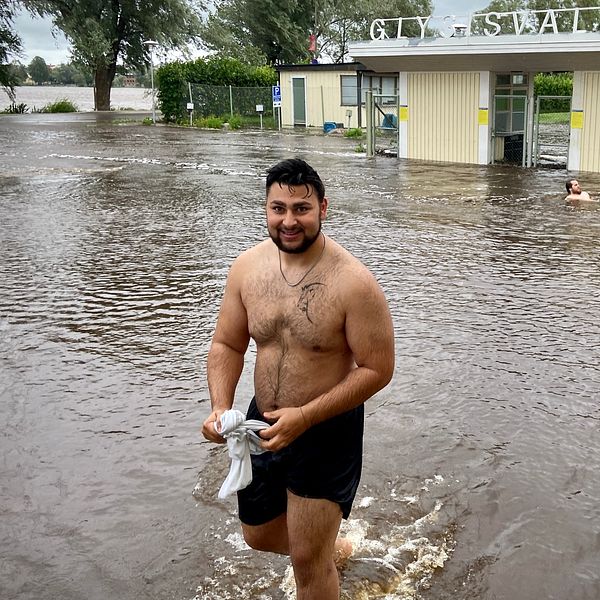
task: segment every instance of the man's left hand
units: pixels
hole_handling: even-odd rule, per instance
[[[264,441],[260,443],[262,448],[269,451],[277,451],[282,449],[287,446],[308,429],[308,424],[300,407],[290,407],[264,413],[263,416],[269,422],[275,421],[276,422],[270,427],[259,432]]]

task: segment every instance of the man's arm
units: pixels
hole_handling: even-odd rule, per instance
[[[211,413],[203,423],[202,432],[205,438],[214,442],[223,443],[224,439],[215,431],[214,424],[223,412],[233,406],[235,390],[244,366],[244,357],[249,341],[248,323],[247,314],[241,298],[241,281],[243,270],[240,265],[242,261],[238,258],[233,264],[228,277],[217,323],[208,355],[207,366],[207,377],[212,409]]]
[[[393,326],[388,304],[380,287],[372,275],[366,269],[358,275],[352,286],[344,291],[344,300],[346,307],[345,336],[357,366],[341,381],[331,389],[299,408],[285,408],[263,414],[268,419],[278,419],[274,425],[260,434],[269,440],[262,444],[265,449],[276,451],[286,446],[307,429],[315,424],[352,409],[364,402],[389,383],[393,374],[395,361],[394,336]]]

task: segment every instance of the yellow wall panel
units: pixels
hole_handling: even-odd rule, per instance
[[[408,132],[408,157],[415,159],[467,163],[478,163],[479,125],[479,72],[427,72],[425,73],[408,73],[408,103],[409,109]]]
[[[356,73],[350,71],[341,73],[322,71],[308,71],[282,72],[280,81],[282,96],[282,121],[284,126],[292,126],[292,77],[305,77],[306,101],[306,118],[308,127],[322,127],[323,123],[329,121],[343,123],[347,127],[358,127],[358,106],[341,106],[341,75],[356,77]],[[349,121],[347,115],[347,110],[353,111]]]
[[[581,135],[580,157],[580,170],[585,171],[589,171],[600,172],[600,104],[599,100],[600,96],[600,72],[585,72],[583,75],[584,82],[583,103],[583,123]]]

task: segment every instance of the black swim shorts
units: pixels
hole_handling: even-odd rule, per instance
[[[300,497],[330,500],[339,504],[344,518],[348,518],[359,483],[362,468],[364,419],[364,405],[356,408],[311,427],[288,446],[279,451],[252,455],[253,480],[249,486],[238,492],[239,518],[246,525],[262,525],[287,511],[287,490]],[[253,397],[247,412],[247,418],[264,420]]]

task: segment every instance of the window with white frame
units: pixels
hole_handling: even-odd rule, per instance
[[[357,79],[356,75],[340,75],[341,93],[341,105],[350,106],[357,106]]]

